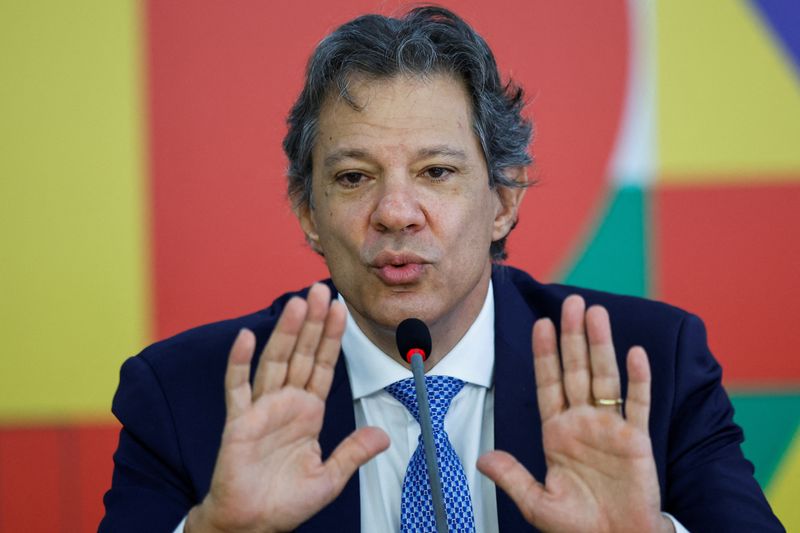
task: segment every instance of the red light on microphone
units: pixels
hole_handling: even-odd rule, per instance
[[[413,348],[407,352],[406,357],[407,362],[410,364],[412,361],[413,356],[419,354],[423,361],[427,360],[427,354],[421,349],[417,348]]]

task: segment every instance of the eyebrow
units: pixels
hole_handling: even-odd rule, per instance
[[[444,156],[454,158],[463,161],[467,161],[467,155],[465,151],[446,145],[436,145],[429,147],[422,148],[416,152],[416,159],[422,159],[439,156]],[[323,163],[324,167],[329,168],[346,159],[372,159],[366,150],[346,148],[346,149],[337,150],[325,157]]]
[[[341,161],[347,159],[363,159],[368,158],[368,154],[366,151],[358,149],[340,149],[326,156],[323,162],[323,166],[327,168],[335,165]]]
[[[421,149],[417,153],[417,158],[421,159],[430,157],[441,156],[451,157],[463,161],[467,160],[467,155],[463,150],[457,149],[447,145],[438,145]]]

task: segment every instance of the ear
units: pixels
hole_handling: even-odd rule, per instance
[[[297,207],[293,208],[294,213],[298,219],[307,241],[312,250],[321,255],[323,255],[319,240],[319,235],[316,228],[316,223],[313,210],[307,202]]]
[[[493,227],[492,240],[497,241],[507,236],[517,221],[519,209],[523,198],[526,191],[526,187],[511,187],[496,185],[496,190],[498,201]],[[526,167],[510,167],[503,170],[504,174],[510,179],[522,185],[526,185],[528,181]]]

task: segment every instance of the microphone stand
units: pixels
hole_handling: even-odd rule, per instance
[[[447,517],[444,505],[442,488],[437,461],[431,420],[430,407],[425,380],[425,376],[422,357],[418,351],[411,357],[411,366],[414,377],[419,409],[421,431],[428,474],[429,475],[437,533],[448,533]]]

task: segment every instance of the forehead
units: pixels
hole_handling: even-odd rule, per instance
[[[471,102],[462,82],[447,74],[437,74],[430,76],[399,76],[375,79],[362,76],[351,79],[347,89],[352,103],[337,95],[328,98],[320,112],[318,135],[314,148],[314,165],[325,162],[326,155],[332,151],[346,150],[370,152],[414,150],[418,151],[430,146],[450,146],[461,151],[479,149],[479,144],[473,132]]]

